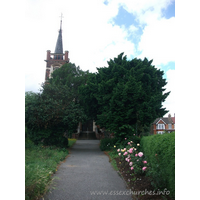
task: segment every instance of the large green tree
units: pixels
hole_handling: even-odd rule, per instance
[[[163,77],[164,72],[152,66],[152,60],[148,61],[146,57],[144,60],[135,58],[129,61],[125,55],[124,57],[122,52],[118,57],[108,62],[108,67],[97,68],[98,72],[89,75],[86,85],[82,85],[80,89],[81,96],[85,106],[86,111],[96,120],[97,124],[113,132],[118,136],[124,137],[127,132],[134,129],[137,135],[139,135],[146,130],[146,129],[158,116],[162,116],[168,112],[162,106],[162,104],[170,93],[164,93],[165,89],[164,88],[167,82]]]
[[[47,84],[42,84],[41,93],[26,93],[26,125],[28,128],[30,133],[29,135],[33,141],[37,143],[42,140],[46,144],[51,144],[59,146],[64,146],[67,144],[65,136],[63,137],[64,132],[70,136],[74,131],[75,133],[78,123],[85,120],[86,116],[82,107],[80,106],[79,101],[78,87],[82,84],[85,84],[88,72],[83,72],[80,68],[75,66],[74,64],[69,63],[64,65],[60,68],[56,70],[52,73],[52,78],[48,80]]]

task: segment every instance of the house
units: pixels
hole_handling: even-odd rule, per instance
[[[168,117],[162,117],[158,118],[152,123],[151,130],[151,134],[163,134],[165,132],[169,133],[175,131],[175,115],[174,113],[174,117],[170,117],[172,116],[169,114]]]

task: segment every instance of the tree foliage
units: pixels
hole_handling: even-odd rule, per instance
[[[133,134],[133,129],[136,135],[146,132],[148,127],[157,117],[162,116],[167,113],[166,109],[161,107],[170,92],[165,93],[164,87],[167,83],[163,76],[164,72],[156,68],[152,64],[152,60],[145,59],[143,60],[135,58],[127,61],[127,57],[121,53],[118,57],[108,61],[108,67],[97,68],[98,73],[91,73],[80,70],[80,68],[70,63],[64,65],[52,73],[52,78],[49,79],[47,83],[42,85],[42,89],[40,93],[26,93],[26,109],[25,107],[26,116],[25,120],[30,136],[36,143],[42,140],[47,144],[51,144],[60,145],[64,144],[63,133],[65,132],[69,134],[75,132],[79,121],[83,122],[89,118],[95,120],[97,124],[114,133],[119,139],[126,137],[129,133]]]
[[[82,102],[84,101],[85,109],[95,120],[97,124],[113,132],[122,137],[126,134],[134,129],[137,135],[141,134],[158,116],[162,116],[168,112],[162,106],[162,101],[163,103],[169,94],[170,93],[164,93],[165,89],[163,88],[166,84],[166,80],[163,77],[164,72],[151,65],[153,60],[148,61],[146,57],[144,60],[136,58],[128,61],[122,52],[118,57],[108,62],[108,67],[97,68],[98,72],[89,75],[87,82],[87,84],[81,86],[79,90],[81,94]]]
[[[78,87],[86,81],[86,74],[89,72],[83,72],[77,67],[73,64],[69,63],[64,65],[59,69],[55,70],[52,74],[53,78],[49,79],[46,84],[42,84],[42,88],[41,93],[26,93],[26,110],[25,108],[26,116],[26,125],[30,131],[30,137],[37,143],[43,140],[45,144],[51,144],[61,146],[63,146],[67,143],[65,137],[63,137],[64,131],[69,137],[74,131],[75,133],[79,121],[83,121],[86,117],[83,109],[78,102],[79,100]]]

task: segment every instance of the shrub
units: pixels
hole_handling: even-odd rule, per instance
[[[145,155],[149,163],[150,167],[147,174],[148,175],[152,178],[152,185],[156,188],[162,189],[166,188],[170,191],[170,195],[173,199],[175,196],[175,134],[174,132],[172,133],[167,133],[162,135],[144,136],[141,141],[141,144]]]
[[[103,138],[102,140],[101,138],[100,144],[100,148],[102,151],[111,150],[114,146],[116,142],[116,138]]]
[[[64,133],[63,133],[62,129],[56,128],[55,127],[51,129],[33,130],[29,130],[29,136],[32,141],[37,145],[41,143],[45,145],[54,145],[58,147],[64,148],[68,147],[68,139],[63,136]]]
[[[117,142],[115,144],[117,148],[122,148],[120,149],[127,147],[129,147],[128,142],[132,141],[133,142],[132,145],[137,145],[138,143],[140,144],[141,137],[140,139],[139,137],[132,134],[130,137],[130,135],[126,135],[125,138],[124,137],[122,141],[117,140]],[[140,150],[140,147],[138,147],[138,150]]]
[[[119,157],[122,163],[125,167],[128,166],[128,167],[131,171],[129,172],[133,172],[133,176],[134,174],[138,174],[140,175],[145,174],[147,167],[147,162],[143,153],[143,152],[140,151],[140,144],[135,142],[139,141],[137,140],[136,139],[134,143],[132,140],[128,140],[127,138],[124,138],[125,142],[125,146],[122,147],[122,144],[118,145],[116,149],[117,154]]]
[[[119,137],[109,138],[105,138],[101,139],[100,145],[100,149],[103,151],[110,150],[115,146],[117,147],[114,149],[119,148],[123,148],[130,145],[126,144],[129,142],[127,141],[132,141],[133,143],[133,145],[135,145],[139,143],[140,143],[141,138],[140,138],[134,134],[133,133],[133,131],[130,135],[130,133],[123,136],[125,137],[119,139]],[[138,147],[138,150],[140,150],[140,147]]]

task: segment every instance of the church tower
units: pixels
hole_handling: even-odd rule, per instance
[[[46,61],[46,68],[45,83],[50,77],[51,79],[51,74],[54,70],[59,68],[66,63],[69,63],[69,60],[68,55],[69,51],[65,51],[65,53],[63,53],[62,33],[62,16],[61,14],[60,28],[59,32],[55,49],[55,52],[53,53],[52,54],[50,50],[47,50],[47,57],[45,61]]]

